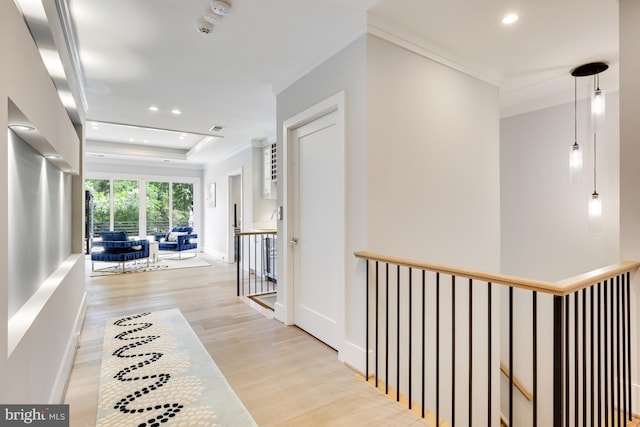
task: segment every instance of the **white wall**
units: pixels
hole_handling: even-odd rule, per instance
[[[332,96],[342,91],[346,93],[345,153],[346,177],[345,189],[346,199],[345,226],[346,232],[344,238],[346,272],[345,307],[346,329],[345,344],[339,358],[354,366],[364,367],[364,265],[353,256],[354,251],[366,249],[367,211],[366,201],[367,193],[366,160],[366,53],[367,38],[363,36],[323,63],[288,88],[277,95],[277,146],[279,161],[284,158],[283,136],[282,125],[287,120]],[[283,221],[278,221],[278,234],[283,237],[278,239],[278,306],[287,303],[285,270],[283,266],[283,258],[290,255],[286,237],[283,233]],[[278,179],[278,205],[282,206],[284,191],[282,179]],[[276,309],[276,314],[280,320],[285,321]],[[331,171],[332,165],[326,165],[327,170]],[[284,166],[282,161],[279,165],[281,171]],[[287,218],[288,212],[283,213]]]
[[[206,189],[210,183],[216,183],[216,207],[210,207],[205,203],[204,213],[205,235],[205,252],[219,259],[232,263],[234,259],[228,259],[228,249],[232,219],[232,207],[228,203],[230,179],[229,175],[242,174],[242,211],[239,213],[243,230],[250,230],[253,226],[253,198],[252,194],[253,188],[252,182],[253,172],[253,148],[249,146],[232,157],[218,163],[208,164],[204,172],[204,184]]]
[[[9,178],[9,221],[12,225],[7,231],[7,238],[12,244],[12,249],[9,254],[9,293],[9,317],[14,315],[40,287],[43,283],[71,253],[71,178],[53,165],[27,143],[11,131],[9,137],[9,147],[10,158],[8,174]],[[34,257],[39,261],[34,263]]]
[[[543,280],[556,281],[619,261],[619,112],[618,93],[608,93],[606,99],[606,128],[598,130],[597,149],[597,190],[603,201],[603,214],[600,231],[589,226],[588,203],[593,190],[593,136],[590,124],[590,99],[582,100],[578,102],[578,143],[583,147],[583,171],[580,184],[570,184],[569,161],[570,146],[574,143],[574,107],[571,103],[503,119],[500,126],[501,137],[500,165],[501,171],[502,273]],[[593,83],[590,78],[579,80],[580,88],[588,90]]]
[[[39,277],[40,285],[33,295],[10,318],[8,313],[9,271],[14,266],[8,253],[14,249],[16,243],[5,238],[0,246],[0,320],[0,376],[2,383],[0,390],[0,403],[60,403],[73,360],[77,333],[83,320],[84,296],[84,260],[81,253],[68,253],[68,242],[73,251],[82,248],[82,221],[73,222],[59,239],[68,239],[62,251],[67,253],[46,278]],[[3,65],[0,69],[0,136],[0,163],[2,170],[8,171],[10,162],[7,126],[10,102],[36,127],[46,144],[39,145],[62,155],[64,161],[80,173],[80,177],[71,177],[72,185],[64,184],[65,191],[72,189],[70,210],[65,209],[64,214],[78,220],[84,198],[78,182],[82,180],[82,163],[80,156],[83,138],[76,131],[65,111],[22,17],[13,2],[0,2],[0,53]],[[0,211],[0,224],[5,231],[11,229],[15,224],[10,223],[9,206],[12,202],[9,191],[8,173],[0,179],[0,198],[3,207]],[[45,211],[40,215],[45,227],[59,227]],[[57,187],[48,178],[43,176],[41,186]],[[29,224],[36,228],[40,224]]]
[[[202,178],[203,174],[203,169],[194,167],[185,167],[167,166],[162,162],[134,162],[121,159],[117,161],[93,161],[90,157],[87,161],[86,168],[87,175],[121,174],[175,177],[185,177]]]
[[[606,99],[606,126],[600,126],[597,137],[597,190],[603,201],[603,213],[600,226],[595,228],[589,223],[588,204],[593,188],[593,128],[590,122],[590,99],[579,100],[577,111],[578,124],[577,139],[583,150],[583,169],[580,181],[571,183],[569,164],[570,147],[574,141],[574,103],[570,103],[507,118],[501,119],[501,166],[502,273],[553,282],[611,264],[619,262],[619,110],[618,93],[608,93]],[[528,391],[533,391],[532,362],[532,298],[530,292],[514,291],[514,375]],[[538,303],[538,354],[539,390],[552,390],[552,359],[553,305],[551,297],[540,295]],[[526,401],[519,392],[514,392],[514,425],[531,426],[532,403]],[[541,409],[552,407],[552,394],[539,392],[539,423],[550,426],[552,412]],[[508,333],[506,316],[503,316],[501,339],[501,359],[508,367]],[[593,82],[589,77],[578,81],[578,97],[587,97]],[[502,375],[502,409],[504,414],[508,409],[507,380]],[[501,304],[503,314],[508,312],[507,293],[503,292]]]
[[[383,254],[494,272],[500,271],[499,114],[497,88],[370,35],[368,40],[367,75],[367,113],[368,250]],[[456,281],[456,357],[451,357],[451,284],[443,285],[441,327],[441,355],[442,391],[446,397],[451,389],[450,373],[454,363],[456,368],[456,419],[465,419],[467,413],[468,363],[468,288],[466,279]],[[498,340],[493,340],[492,371],[487,370],[486,336],[487,296],[485,284],[474,283],[474,323],[475,327],[473,369],[473,409],[474,419],[485,419],[487,375],[492,375],[493,385],[498,383]],[[441,414],[451,421],[451,401],[448,397],[441,400]],[[493,310],[492,330],[495,337],[499,329],[499,312]],[[498,412],[497,392],[492,401],[493,411]],[[493,291],[493,307],[498,307],[498,292]],[[428,331],[427,342],[436,342],[432,331]],[[435,403],[432,399],[426,406],[433,411]],[[498,416],[492,422],[497,425]]]
[[[387,254],[492,271],[500,270],[500,226],[498,104],[498,88],[390,44],[375,37],[370,37],[368,52],[368,142],[369,220],[368,224],[369,250]]]
[[[640,37],[640,3],[633,0],[620,0],[619,6],[620,20],[620,148],[620,190],[621,204],[620,208],[621,254],[622,259],[640,260],[640,168],[638,164],[640,157],[639,137],[640,133],[640,99],[640,55],[637,48],[637,41]],[[634,412],[638,413],[640,409],[640,343],[640,275],[636,274],[632,281],[632,312],[635,316],[632,322],[632,344],[635,364],[632,368],[634,388]]]
[[[496,88],[369,35],[357,40],[289,88],[278,95],[278,131],[285,120],[343,90],[346,94],[346,233],[344,240],[346,251],[346,343],[339,358],[364,371],[364,312],[365,279],[364,262],[353,258],[353,251],[366,250],[436,262],[442,262],[499,272],[499,179],[498,92]],[[475,375],[487,377],[487,360],[477,356]],[[495,341],[493,381],[497,384],[498,349]],[[465,353],[462,337],[456,362]],[[279,282],[279,303],[287,302]],[[497,336],[499,315],[496,310],[493,325]],[[486,306],[486,297],[479,295],[477,304]],[[465,305],[465,296],[463,291],[459,303]],[[462,314],[456,322],[466,323]],[[277,193],[282,196],[282,182]],[[457,388],[463,394],[466,387]],[[497,410],[498,399],[493,400]]]

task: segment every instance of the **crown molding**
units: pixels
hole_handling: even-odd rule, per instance
[[[375,36],[418,55],[498,87],[502,86],[502,76],[494,71],[457,57],[450,52],[445,51],[427,40],[409,32],[405,29],[384,19],[377,15],[369,13],[365,23],[356,29],[340,43],[320,56],[317,60],[285,79],[273,85],[272,90],[275,95],[279,94],[362,36],[366,34]]]
[[[367,20],[367,33],[377,37],[425,58],[498,87],[502,87],[503,79],[501,75],[493,70],[487,68],[459,57],[448,51],[439,47],[430,41],[413,33],[398,25],[390,22],[375,14],[369,13]]]

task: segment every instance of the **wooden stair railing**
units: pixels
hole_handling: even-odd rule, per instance
[[[355,256],[366,261],[366,352],[365,379],[373,368],[374,385],[384,384],[386,394],[393,388],[397,401],[404,393],[410,410],[414,401],[422,410],[423,419],[427,414],[425,396],[429,395],[429,407],[439,424],[445,420],[452,425],[491,425],[500,418],[492,403],[492,381],[494,344],[500,339],[493,336],[492,313],[501,309],[492,305],[494,287],[506,286],[508,312],[505,318],[509,359],[508,364],[517,370],[532,369],[533,389],[530,393],[501,365],[501,369],[510,379],[508,413],[504,415],[508,424],[514,425],[513,389],[521,391],[532,404],[532,425],[567,426],[579,419],[597,421],[617,416],[619,425],[633,420],[631,364],[639,356],[631,354],[631,273],[640,269],[640,262],[628,261],[601,268],[555,283],[419,261],[367,252],[356,252]],[[533,349],[531,365],[523,367],[524,361],[514,361],[514,289],[525,290],[531,297],[532,329],[516,333],[530,335]],[[552,330],[545,331],[553,344],[539,350],[550,352],[553,367],[551,372],[542,372],[553,385],[541,396],[548,400],[539,409],[538,376],[538,295],[549,295],[544,303],[552,301]],[[478,377],[473,368],[489,371],[484,383],[477,385]],[[467,310],[468,325],[456,318],[456,311]],[[486,319],[486,327],[474,327],[473,319]],[[441,384],[446,381],[450,396],[443,398]],[[440,367],[447,360],[455,361],[445,373]],[[596,382],[603,395],[596,398],[594,390]],[[425,341],[427,333],[432,340],[427,353]],[[466,402],[459,399],[463,392],[467,395]],[[461,356],[467,358],[468,366],[463,365]],[[469,339],[466,346],[455,345],[464,341]],[[478,399],[487,399],[479,406]],[[422,383],[414,384],[414,377]]]
[[[524,387],[520,381],[518,381],[514,376],[513,380],[513,384],[528,401],[532,401],[533,400],[533,396],[531,392],[530,392]],[[500,365],[500,369],[502,373],[506,376],[506,378],[511,380],[511,375],[508,368],[501,362]]]

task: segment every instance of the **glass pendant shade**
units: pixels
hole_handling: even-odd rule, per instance
[[[602,202],[597,192],[594,192],[591,197],[591,199],[589,205],[589,213],[590,217],[600,217],[602,214]]]
[[[570,156],[570,165],[571,171],[580,171],[582,168],[582,150],[579,144],[578,145],[576,141],[571,147]]]
[[[580,145],[576,142],[570,147],[570,156],[569,160],[570,170],[570,184],[579,184],[582,180],[582,164],[583,160],[582,149]]]
[[[602,89],[597,88],[592,94],[591,102],[592,114],[595,117],[602,117],[605,113],[605,93]]]

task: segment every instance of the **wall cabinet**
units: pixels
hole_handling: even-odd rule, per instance
[[[277,151],[276,144],[274,143],[267,146],[263,149],[263,198],[276,199],[277,197],[276,193],[277,173]]]

